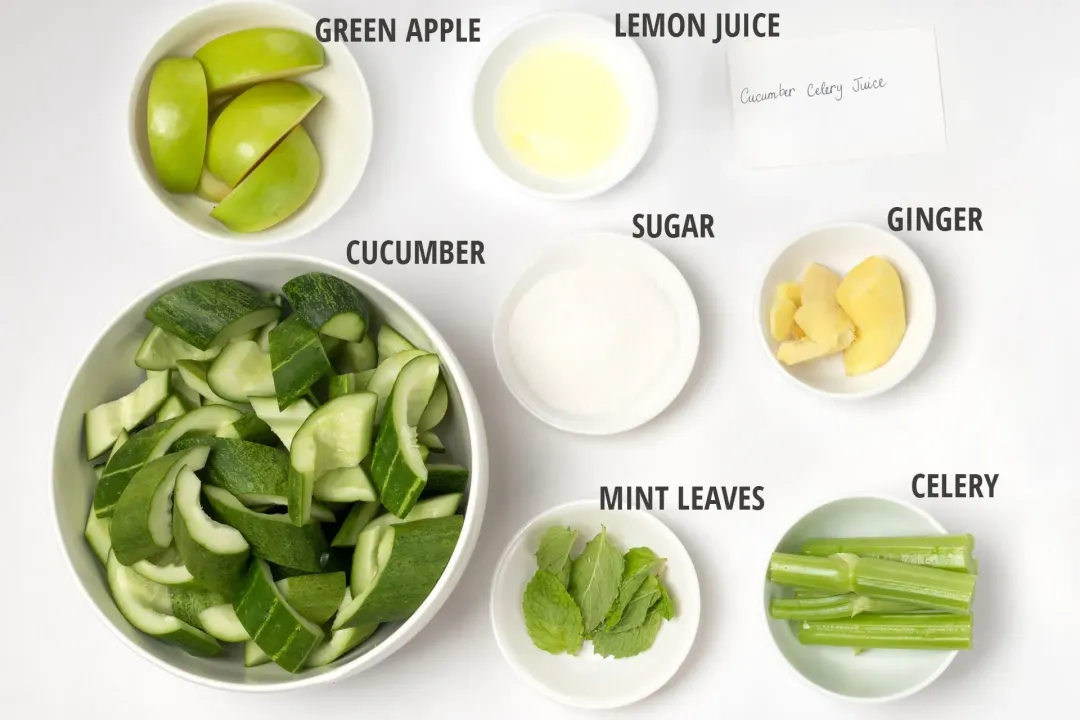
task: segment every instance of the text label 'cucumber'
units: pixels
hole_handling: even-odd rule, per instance
[[[765,504],[762,486],[692,486],[677,488],[677,510],[762,510]],[[602,486],[600,498],[601,510],[666,510],[668,486]]]
[[[320,42],[389,43],[396,42],[398,37],[396,18],[320,18],[316,24],[315,35]],[[480,43],[480,18],[433,18],[411,18],[405,37],[405,42]]]
[[[993,498],[998,474],[969,474],[959,473],[951,475],[947,474],[920,474],[914,476],[911,485],[913,495],[918,498],[980,498],[984,497]]]
[[[634,238],[648,237],[653,238],[665,237],[678,239],[685,238],[715,238],[713,230],[714,218],[709,214],[666,214],[656,213],[644,214],[640,213],[633,216]]]
[[[706,37],[706,13],[659,13],[617,13],[615,19],[616,37]],[[724,38],[779,37],[779,13],[716,13],[714,29],[710,33],[714,44],[721,42]]]
[[[888,227],[893,231],[938,231],[942,232],[961,231],[982,232],[982,222],[982,209],[976,207],[894,207],[888,212]]]
[[[452,241],[448,240],[436,241],[398,241],[394,240],[376,241],[365,240],[361,241],[354,240],[348,243],[346,252],[348,263],[355,265],[363,264],[368,265],[380,264],[391,265],[462,265],[485,264],[483,256],[484,246],[483,241]]]

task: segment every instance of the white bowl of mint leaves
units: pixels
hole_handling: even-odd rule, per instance
[[[687,551],[671,530],[655,516],[643,511],[600,511],[595,501],[587,500],[561,505],[534,518],[512,540],[499,563],[493,582],[491,612],[496,641],[509,664],[531,688],[564,705],[590,709],[615,708],[632,704],[659,690],[676,674],[694,642],[700,613],[700,591],[696,572]]]
[[[448,344],[419,312],[389,288],[335,263],[288,254],[258,254],[219,259],[175,275],[140,296],[107,327],[74,374],[58,424],[50,484],[60,539],[81,591],[124,644],[155,665],[193,682],[231,690],[272,691],[320,684],[369,668],[408,642],[434,617],[459,580],[475,545],[486,500],[487,452],[483,425],[472,388]]]

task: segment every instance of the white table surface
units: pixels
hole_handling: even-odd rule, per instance
[[[371,267],[366,270],[410,298],[441,330],[465,364],[486,414],[492,450],[492,485],[481,540],[459,587],[434,621],[405,649],[368,673],[313,691],[254,697],[204,689],[162,673],[127,650],[85,605],[59,552],[45,495],[55,413],[77,360],[113,315],[156,280],[198,261],[243,250],[202,238],[171,220],[142,185],[128,153],[125,116],[132,74],[155,38],[199,1],[5,0],[0,5],[0,139],[0,309],[0,373],[14,402],[0,416],[7,449],[1,586],[0,713],[7,717],[177,718],[354,718],[382,712],[413,718],[571,718],[590,714],[556,706],[530,691],[502,660],[489,627],[487,600],[493,568],[507,541],[529,517],[566,500],[592,497],[606,483],[761,483],[767,488],[764,512],[664,513],[695,558],[705,599],[700,634],[683,670],[664,690],[616,717],[995,718],[1048,715],[1070,697],[1077,667],[1077,479],[1075,475],[1077,304],[1076,166],[1080,165],[1077,3],[907,1],[637,2],[632,9],[780,11],[782,32],[805,33],[929,24],[936,26],[950,148],[947,154],[775,171],[749,171],[734,164],[725,56],[722,48],[700,40],[642,40],[661,87],[660,133],[644,165],[627,183],[599,199],[567,205],[534,200],[509,187],[487,167],[471,140],[464,106],[482,45],[354,45],[374,99],[377,141],[366,176],[346,208],[316,234],[280,248],[343,261],[349,239],[481,239],[486,245],[484,267]],[[977,604],[977,644],[928,690],[888,707],[857,706],[820,696],[787,670],[764,629],[760,585],[768,551],[796,517],[829,498],[877,492],[910,499],[909,480],[917,472],[989,472],[1001,475],[994,500],[931,500],[920,503],[953,530],[976,533],[983,574]],[[574,437],[543,426],[517,404],[499,381],[489,344],[493,313],[516,276],[556,237],[584,229],[628,231],[634,212],[709,212],[717,217],[717,239],[657,241],[691,282],[703,318],[701,355],[687,390],[668,412],[641,429],[612,439]],[[754,293],[772,255],[804,229],[831,221],[883,222],[889,206],[977,204],[984,212],[985,233],[904,235],[926,262],[938,289],[938,332],[924,366],[898,389],[876,400],[832,403],[794,388],[766,362],[754,323]],[[315,16],[447,14],[448,2],[296,0]],[[482,17],[485,39],[524,15],[559,5],[547,0],[453,2],[454,13]],[[563,5],[609,15],[623,5],[614,0],[571,0]]]

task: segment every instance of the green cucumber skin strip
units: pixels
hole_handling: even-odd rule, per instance
[[[236,280],[221,279],[190,282],[167,291],[154,300],[145,312],[147,319],[170,334],[201,350],[221,344],[229,338],[219,338],[220,334],[241,318],[251,316],[251,328],[237,329],[237,334],[259,327],[278,318],[281,310],[267,297],[248,285]]]
[[[770,561],[769,576],[773,583],[826,590],[836,594],[855,593],[870,597],[905,601],[925,607],[956,613],[970,613],[977,576],[928,567],[872,558],[862,558],[849,554],[839,554],[823,558],[811,556],[782,553],[774,553]]]
[[[298,575],[278,580],[277,584],[283,595],[296,611],[309,620],[317,624],[325,623],[333,617],[342,601],[346,590],[346,574],[341,571],[326,573]]]
[[[212,486],[208,486],[203,488],[212,508],[221,520],[237,529],[249,543],[255,556],[284,567],[307,572],[323,572],[329,559],[329,548],[319,523],[314,522],[301,526],[294,526],[286,515],[263,515],[244,508],[238,500],[226,491]]]
[[[234,607],[238,618],[251,637],[275,663],[291,673],[299,672],[309,654],[324,638],[323,632],[316,626],[306,627],[298,613],[288,605],[275,585],[270,570],[265,561],[255,561],[245,577]]]
[[[246,413],[235,422],[218,432],[218,437],[248,441],[262,445],[276,446],[279,442],[277,437],[266,422],[253,413]]]
[[[810,598],[771,598],[769,611],[771,618],[781,620],[831,620],[852,618],[862,614],[897,614],[924,610],[920,606],[901,601],[873,598],[852,594],[839,595]]]
[[[366,595],[362,595],[363,588],[352,587],[352,591],[359,605],[350,616],[339,614],[339,621],[335,621],[335,630],[364,623],[381,623],[407,619],[422,605],[441,577],[456,547],[463,525],[464,518],[458,514],[449,516],[393,525],[384,532],[394,532],[393,546],[385,567],[380,568],[374,585]]]
[[[292,315],[274,328],[270,334],[270,351],[273,376],[279,410],[284,410],[297,400],[304,396],[319,379],[332,370],[318,333],[297,315]]]
[[[823,557],[839,553],[849,553],[861,556],[976,574],[976,569],[973,556],[974,538],[971,534],[953,535],[865,538],[814,538],[804,542],[800,550],[802,554]]]
[[[193,538],[181,513],[174,512],[174,540],[185,565],[197,580],[208,588],[224,597],[227,603],[235,596],[249,557],[249,550],[233,554],[221,554],[215,553],[204,547]]]
[[[334,547],[354,547],[360,533],[376,515],[379,511],[381,506],[378,502],[359,502],[353,506],[330,544]]]
[[[219,593],[203,588],[169,587],[169,594],[174,616],[183,621],[202,630],[199,614],[205,609],[227,603],[230,601]]]
[[[235,495],[253,494],[282,496],[287,495],[290,481],[289,477],[291,468],[288,454],[277,448],[245,440],[218,438],[213,442],[213,450],[207,463],[205,476],[208,482],[224,489]]]
[[[323,326],[336,316],[346,313],[353,313],[359,316],[363,321],[360,333],[354,337],[339,338],[347,341],[356,342],[362,337],[370,317],[370,310],[366,299],[352,284],[336,276],[319,272],[313,272],[290,279],[281,289],[295,312],[305,320],[311,327],[322,330]]]
[[[804,621],[796,623],[797,638],[801,644],[848,647],[864,649],[957,650],[971,649],[972,644],[973,620],[971,615],[940,614],[924,614],[920,615],[865,615],[856,619],[840,620]]]
[[[428,477],[422,495],[426,497],[455,493],[464,493],[468,485],[469,477],[469,470],[462,466],[449,464],[428,464]]]

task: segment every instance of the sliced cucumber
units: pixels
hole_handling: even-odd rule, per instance
[[[349,503],[356,502],[372,502],[377,500],[377,496],[374,486],[361,466],[349,467],[332,470],[322,475],[315,483],[313,487],[313,497],[318,500],[329,502]]]
[[[92,460],[112,448],[121,431],[130,431],[142,423],[159,409],[169,395],[169,372],[149,371],[147,375],[147,379],[132,392],[116,400],[96,406],[85,414],[84,423],[87,459]]]
[[[107,578],[110,592],[121,614],[137,629],[158,639],[177,645],[190,654],[207,657],[219,655],[222,649],[216,640],[201,630],[168,614],[166,609],[171,610],[168,590],[145,579],[133,570],[121,564],[112,553],[107,560]]]
[[[385,360],[403,352],[416,349],[416,347],[390,326],[385,324],[380,327],[377,337],[377,348],[378,358],[380,363]]]
[[[275,394],[275,389],[269,354],[263,351],[254,340],[231,341],[210,364],[206,376],[207,385],[217,395],[232,402],[243,403],[248,401],[249,397],[263,397]]]
[[[319,272],[313,272],[293,278],[283,285],[282,291],[296,313],[321,334],[351,342],[358,342],[364,335],[370,313],[368,303],[359,291],[348,282],[335,276]]]
[[[315,411],[315,407],[306,399],[298,400],[284,410],[280,410],[276,398],[251,398],[250,401],[256,415],[266,423],[280,440],[284,446],[288,450],[296,433],[307,418]]]
[[[355,546],[359,534],[375,517],[381,508],[379,502],[358,502],[350,510],[331,543],[332,547],[351,547]]]
[[[184,564],[178,552],[173,548],[159,557],[137,561],[131,566],[135,571],[148,580],[172,588],[194,588],[200,585]]]
[[[365,392],[338,397],[319,408],[309,416],[293,438],[290,449],[291,467],[297,472],[292,475],[289,496],[289,513],[295,525],[303,525],[310,517],[310,505],[316,481],[329,471],[341,468],[357,467],[370,450],[377,397]]]
[[[273,580],[269,567],[265,561],[256,560],[248,572],[234,607],[238,618],[253,640],[274,662],[289,672],[298,672],[312,649],[324,639],[324,633],[318,626],[302,616],[286,602]]]
[[[226,523],[237,529],[250,544],[256,556],[284,567],[311,572],[322,572],[330,559],[326,540],[317,521],[298,527],[292,524],[287,515],[257,513],[247,508],[234,496],[227,491],[207,484],[204,492],[216,514]]]
[[[184,400],[178,395],[173,394],[168,396],[158,410],[155,421],[159,423],[167,421],[185,414],[189,409]]]
[[[148,370],[165,370],[175,368],[177,360],[210,361],[220,352],[220,348],[214,347],[205,350],[201,350],[170,334],[159,327],[154,326],[143,341],[135,355],[135,363],[138,367]]]
[[[176,482],[174,520],[176,544],[185,565],[196,579],[208,588],[231,599],[235,594],[248,559],[250,550],[248,543],[240,532],[234,528],[211,519],[203,510],[200,500],[202,484],[198,477],[186,467],[179,475]]]
[[[399,518],[391,513],[386,513],[375,518],[368,524],[368,528],[375,527],[381,527],[409,522],[450,516],[457,512],[462,497],[462,493],[451,493],[445,495],[435,496],[418,502],[404,519]]]
[[[107,563],[112,545],[110,533],[110,518],[99,518],[91,506],[84,530],[84,535],[93,552],[103,566]]]
[[[168,588],[169,598],[171,605],[171,614],[183,621],[195,627],[205,630],[201,624],[200,615],[206,609],[228,603],[225,597],[218,593],[201,587],[183,587],[173,586]]]
[[[444,453],[446,449],[444,444],[437,434],[429,430],[424,432],[418,432],[418,442],[430,452],[439,453]]]
[[[332,370],[318,333],[297,315],[292,315],[274,328],[270,334],[270,352],[273,378],[279,410],[283,410],[305,395],[318,380]]]
[[[346,574],[338,572],[292,576],[277,581],[277,585],[292,607],[310,621],[320,625],[328,621],[336,613],[346,590]]]
[[[332,365],[339,353],[347,342],[338,338],[327,335],[320,335],[320,340],[323,346],[325,352]]]
[[[334,375],[329,378],[328,385],[328,398],[331,399],[345,395],[363,391],[367,388],[368,383],[375,370],[368,370],[362,372]]]
[[[404,620],[419,608],[438,582],[455,549],[463,524],[462,516],[453,515],[444,517],[384,526],[369,527],[360,534],[356,547],[350,584],[353,600],[334,620],[333,630],[356,626],[362,623],[377,623]]]
[[[376,347],[369,335],[358,342],[346,342],[341,349],[335,365],[338,372],[344,374],[357,373],[372,370],[377,366],[378,362]]]
[[[427,481],[424,490],[424,496],[431,496],[452,493],[463,493],[468,485],[469,470],[459,465],[447,464],[429,464]]]
[[[209,404],[225,406],[242,411],[246,405],[228,400],[215,393],[208,383],[207,376],[209,365],[189,360],[180,360],[177,365],[177,369],[183,381],[192,388]]]
[[[126,430],[122,430],[119,434],[109,453],[108,459],[111,459],[130,438],[129,434]]]
[[[242,493],[236,495],[237,499],[247,508],[260,512],[264,512],[279,507],[288,509],[288,497],[285,495],[276,495],[252,493]]]
[[[407,364],[416,359],[430,354],[420,350],[407,350],[382,361],[369,380],[366,390],[378,394],[379,402],[376,414],[376,423],[380,423],[384,414],[386,404],[392,392],[399,374]],[[417,420],[430,398],[429,392],[429,398],[425,399],[423,407],[418,411]]]
[[[336,660],[371,637],[380,625],[377,623],[365,623],[354,627],[341,629],[333,632],[330,638],[319,645],[310,653],[305,663],[307,667],[321,667],[327,665]],[[352,599],[350,591],[346,588],[340,605],[341,609],[347,608]]]
[[[332,523],[336,521],[336,517],[333,511],[326,505],[316,502],[311,502],[311,518],[315,521],[325,523]]]
[[[448,409],[449,397],[447,387],[443,379],[439,378],[429,401],[418,422],[417,428],[419,433],[425,433],[438,425],[444,418]]]
[[[277,319],[282,311],[268,297],[246,284],[235,280],[222,279],[195,281],[174,288],[157,297],[146,311],[146,318],[167,332],[201,350],[221,346],[233,339]]]
[[[214,443],[214,450],[208,461],[206,476],[209,482],[226,490],[235,495],[260,495],[285,496],[289,488],[290,463],[288,454],[279,449],[248,441],[218,438]]]
[[[248,632],[240,621],[233,606],[228,603],[209,607],[199,613],[199,619],[200,627],[211,636],[223,642],[244,642],[250,640],[250,636]]]
[[[147,463],[166,454],[174,443],[189,432],[214,432],[223,426],[236,421],[241,415],[238,410],[218,405],[212,405],[196,409],[178,418],[153,425],[134,434],[107,463],[105,471],[95,490],[94,507],[99,517],[111,516],[114,507],[134,475]]]
[[[235,422],[220,429],[215,435],[220,438],[244,440],[264,445],[274,445],[278,444],[278,438],[267,423],[253,413],[246,413]]]
[[[186,383],[183,377],[177,369],[170,370],[170,383],[171,391],[185,402],[186,406],[190,409],[199,408],[202,404],[202,397],[196,390]]]
[[[160,554],[168,549],[173,543],[172,512],[174,487],[178,476],[185,468],[202,469],[210,449],[203,447],[169,454],[149,462],[133,476],[115,506],[110,529],[114,555],[121,564],[128,565]]]
[[[434,390],[439,371],[439,357],[433,354],[424,354],[407,363],[398,375],[376,442],[371,462],[372,475],[378,490],[381,502],[386,509],[399,517],[406,517],[422,492],[427,478],[425,460],[417,441],[416,425]],[[409,354],[404,352],[394,358]]]
[[[250,668],[260,666],[270,662],[270,658],[253,640],[249,640],[245,643],[244,650],[244,664],[245,668]]]

